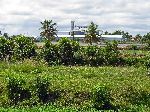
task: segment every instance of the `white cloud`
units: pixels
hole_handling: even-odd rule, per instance
[[[150,31],[149,29],[150,27],[150,0],[97,0],[93,1],[89,0],[54,0],[56,1],[50,0],[1,0],[0,7],[0,30],[2,30],[5,26],[5,31],[6,31],[11,34],[15,34],[26,33],[33,35],[39,35],[40,20],[41,21],[45,19],[52,19],[53,21],[58,23],[58,28],[61,29],[69,29],[70,27],[70,20],[74,20],[79,24],[85,25],[92,21],[99,25],[102,30],[106,30],[111,31],[119,29],[124,30],[125,30],[132,33],[132,34],[141,33],[143,34]]]

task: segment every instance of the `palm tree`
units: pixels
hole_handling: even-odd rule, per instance
[[[57,25],[55,22],[54,24],[52,20],[44,20],[44,22],[41,22],[41,26],[42,25],[40,29],[41,31],[40,36],[41,36],[51,41],[55,39],[55,36],[57,36]]]
[[[98,25],[94,24],[94,22],[91,22],[90,25],[89,25],[85,35],[85,41],[86,43],[90,43],[91,46],[93,42],[96,43],[100,40],[99,36],[100,37],[98,30]]]

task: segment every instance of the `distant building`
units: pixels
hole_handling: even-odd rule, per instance
[[[85,34],[87,30],[88,27],[86,26],[75,26],[74,21],[71,21],[71,30],[69,31],[62,31],[58,32],[58,34],[56,38],[56,40],[58,40],[63,37],[66,37],[72,39],[78,39],[82,41],[83,39],[84,41],[85,35]],[[100,38],[103,40],[109,40],[112,41],[110,40],[122,41],[123,39],[123,35],[101,35],[102,33],[102,31],[101,30],[97,30],[97,34],[100,35],[102,36]]]
[[[123,35],[101,35],[102,39],[104,40],[108,40],[113,41],[114,40],[119,41],[123,41],[124,40]]]

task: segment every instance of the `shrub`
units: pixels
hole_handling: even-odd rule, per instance
[[[39,100],[43,102],[43,103],[47,102],[48,98],[48,93],[49,95],[48,91],[49,93],[49,86],[50,84],[47,79],[43,79],[40,77],[38,77],[36,81],[36,90]]]
[[[129,58],[124,58],[124,61],[125,65],[131,66],[138,65],[136,64],[140,63],[140,59],[136,58],[132,57],[134,58],[130,57],[127,57]]]
[[[94,90],[94,96],[93,94],[94,98],[93,96],[94,104],[94,108],[96,108],[98,110],[109,110],[114,109],[114,107],[112,103],[112,99],[113,100],[111,96],[110,91],[107,87],[103,86],[97,86]]]
[[[36,94],[39,99],[40,102],[44,103],[53,102],[57,99],[58,99],[60,95],[60,91],[59,90],[53,91],[49,89],[50,84],[47,78],[38,77],[36,80],[36,85],[35,83],[36,90]]]
[[[14,46],[13,41],[10,40],[3,37],[0,37],[0,60],[6,60],[6,59],[10,60],[13,54],[13,50]]]
[[[143,61],[144,59],[144,66],[148,69],[150,69],[150,54],[149,53],[144,57]]]
[[[42,56],[46,62],[50,65],[55,65],[59,64],[59,60],[58,47],[57,46],[52,44],[51,42],[47,40],[44,47],[43,46],[42,53],[41,51]]]
[[[75,63],[74,56],[75,52],[77,52],[78,51],[80,47],[78,42],[74,41],[64,37],[65,38],[61,38],[58,43],[59,48],[59,52],[60,60],[63,65],[73,65]]]
[[[106,45],[104,53],[105,53],[105,64],[110,65],[114,65],[118,64],[119,54],[120,52],[118,50],[118,46],[117,48],[118,45],[116,41],[111,42],[113,43],[106,42]]]
[[[16,104],[20,101],[23,101],[23,99],[27,99],[31,97],[31,94],[28,89],[24,89],[23,87],[23,83],[24,84],[26,83],[24,81],[20,79],[12,78],[11,79],[9,76],[7,85],[8,93],[8,98],[10,99],[10,103],[15,104]]]
[[[76,52],[74,54],[74,64],[77,65],[85,65],[84,54],[83,53],[84,49],[82,48],[81,48]]]
[[[24,35],[17,35],[19,36],[15,36],[11,39],[13,39],[15,45],[14,50],[14,55],[16,59],[20,60],[21,59],[22,60],[28,58],[30,58],[36,56],[36,51],[35,50],[36,46],[32,39],[33,38],[22,36]]]
[[[126,47],[128,48],[126,49],[131,50],[139,50],[139,47],[136,45],[130,45]]]
[[[102,65],[104,62],[104,56],[103,49],[99,48],[101,47],[95,46],[86,46],[88,47],[84,48],[83,53],[83,57],[86,63],[87,64],[91,66],[95,66]]]
[[[124,93],[124,95],[123,95],[125,99],[129,102],[134,105],[143,105],[150,106],[150,92],[143,90],[139,90],[131,86],[129,86]]]

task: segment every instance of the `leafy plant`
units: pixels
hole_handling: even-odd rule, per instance
[[[118,46],[117,48],[118,45],[116,41],[111,42],[113,43],[106,42],[106,45],[104,53],[105,53],[105,64],[114,65],[116,65],[118,63],[119,55]]]
[[[99,40],[99,36],[98,32],[99,34],[98,29],[98,25],[97,25],[93,22],[91,22],[90,25],[89,25],[85,35],[85,42],[90,43],[91,46],[93,42],[95,43],[99,42],[100,38]]]
[[[31,94],[28,89],[24,89],[23,87],[23,83],[24,85],[25,83],[23,80],[15,78],[9,77],[8,80],[7,88],[8,90],[8,98],[9,98],[11,102],[9,103],[16,104],[20,101],[23,101],[23,99],[26,99],[31,97]]]
[[[50,84],[47,79],[43,79],[40,77],[38,77],[36,81],[36,90],[39,100],[43,102],[43,103],[47,102],[48,98],[49,90],[49,86]]]
[[[109,110],[114,109],[114,107],[112,103],[112,99],[113,100],[111,96],[110,91],[107,87],[103,86],[97,86],[94,90],[94,94],[93,97],[94,95],[93,101],[94,99],[94,108],[96,108],[98,110]]]
[[[132,57],[127,57],[129,58],[124,58],[124,61],[125,65],[131,66],[138,65],[136,64],[140,63],[140,59]]]
[[[98,66],[103,64],[104,62],[104,56],[103,49],[97,46],[89,46],[85,48],[83,52],[83,57],[87,65],[94,66]]]
[[[57,34],[57,27],[55,22],[54,24],[52,20],[44,20],[44,22],[41,22],[42,27],[40,29],[42,30],[40,34],[41,36],[46,38],[47,39],[51,41],[55,39],[55,37]]]
[[[44,47],[43,46],[42,53],[41,51],[42,56],[46,62],[50,65],[55,65],[59,64],[59,58],[58,49],[57,45],[52,44],[51,42],[47,40]]]
[[[28,58],[30,58],[37,55],[36,54],[35,48],[36,48],[35,44],[32,39],[33,38],[22,36],[24,35],[17,35],[19,36],[14,36],[13,39],[15,45],[14,50],[14,54],[15,58],[20,60],[21,59],[22,60]]]
[[[0,60],[6,60],[6,59],[10,60],[13,54],[13,50],[14,46],[13,41],[10,40],[3,37],[0,37]]]
[[[75,52],[77,52],[80,47],[78,42],[74,41],[64,37],[63,39],[62,37],[61,41],[60,39],[58,43],[59,51],[60,60],[63,65],[70,65],[74,64],[74,56]]]
[[[126,100],[134,105],[143,105],[150,106],[150,93],[147,91],[143,90],[139,90],[131,86],[129,86],[125,92],[124,95],[124,97]]]

